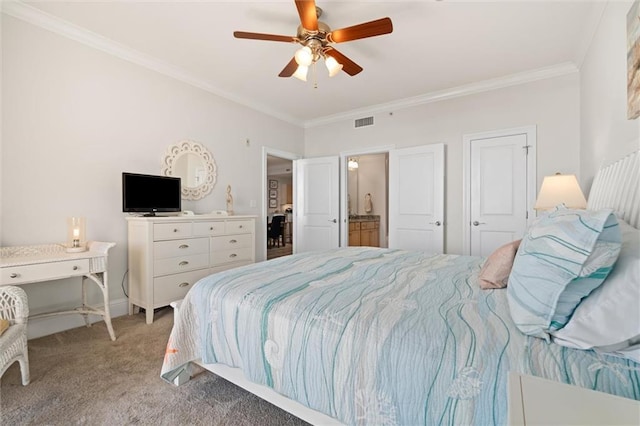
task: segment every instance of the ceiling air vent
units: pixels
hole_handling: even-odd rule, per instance
[[[374,124],[374,120],[373,115],[369,117],[357,119],[355,121],[355,128],[370,126]]]

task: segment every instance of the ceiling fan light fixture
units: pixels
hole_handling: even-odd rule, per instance
[[[331,56],[326,56],[325,59],[325,64],[329,72],[329,76],[332,77],[336,75],[342,70],[343,66],[342,64],[338,63],[336,59]]]
[[[308,66],[300,65],[299,65],[295,72],[294,72],[292,76],[302,81],[306,82],[307,80]]]
[[[297,50],[294,57],[298,65],[307,67],[311,65],[313,61],[313,52],[307,45]]]

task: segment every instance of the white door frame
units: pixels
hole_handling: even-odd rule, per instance
[[[529,148],[527,159],[527,194],[526,198],[527,202],[527,227],[535,217],[535,211],[533,207],[535,203],[537,188],[536,148],[537,138],[537,129],[535,125],[521,127],[470,134],[463,135],[463,201],[462,205],[463,215],[462,230],[463,228],[463,254],[467,255],[471,255],[470,233],[471,185],[470,181],[471,149],[471,144],[473,140],[494,138],[519,134],[527,134],[527,144]]]
[[[348,175],[348,157],[359,156],[371,154],[384,154],[396,148],[395,145],[385,145],[383,146],[343,151],[339,153],[340,161],[339,165],[340,171],[340,214],[341,216],[339,220],[340,224],[340,247],[348,247],[348,228],[347,224],[348,212],[348,201],[347,197],[348,193],[347,183]]]
[[[268,214],[268,181],[267,156],[272,156],[282,158],[293,161],[303,157],[297,154],[263,146],[262,149],[262,179],[261,204],[261,214],[258,219],[256,233],[262,236],[255,240],[261,242],[258,259],[262,261],[267,259],[266,235],[267,231],[267,223],[266,218]],[[292,196],[295,201],[296,188],[295,177],[292,170]],[[294,233],[292,241],[294,253],[296,245],[295,242],[296,233]]]

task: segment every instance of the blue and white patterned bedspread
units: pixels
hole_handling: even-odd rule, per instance
[[[265,385],[290,398],[348,424],[395,425],[474,424],[478,425],[505,424],[507,420],[507,373],[512,370],[640,400],[640,365],[631,361],[563,347],[521,334],[511,320],[505,290],[480,290],[476,278],[484,258],[452,255],[436,255],[398,250],[352,247],[332,251],[300,254],[218,273],[200,280],[184,299],[170,337],[161,376],[169,381],[189,361],[200,359],[206,364],[221,363],[242,369],[249,380]]]

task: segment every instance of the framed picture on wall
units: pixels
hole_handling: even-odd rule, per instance
[[[278,181],[276,180],[269,180],[269,189],[277,189],[278,187]]]
[[[277,200],[275,198],[271,198],[270,200],[269,198],[269,208],[276,208],[277,206]]]
[[[277,190],[273,189],[270,189],[269,192],[269,197],[270,199],[274,199],[277,198]]]
[[[628,119],[635,119],[640,117],[640,0],[636,0],[632,5],[627,15],[627,45],[628,49],[627,54],[627,85]]]

